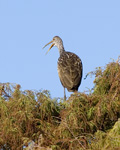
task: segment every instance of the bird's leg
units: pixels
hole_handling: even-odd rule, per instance
[[[64,86],[64,101],[66,101],[66,97],[65,88]]]

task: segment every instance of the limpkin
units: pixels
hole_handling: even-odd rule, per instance
[[[57,46],[58,50],[59,50],[60,56],[58,59],[58,74],[61,82],[64,88],[64,100],[66,100],[66,98],[65,89],[66,87],[69,92],[77,92],[81,82],[82,76],[82,69],[83,71],[82,63],[81,59],[75,54],[74,53],[65,51],[63,44],[63,43],[62,39],[58,36],[54,36],[52,41],[51,41],[42,48],[44,48],[51,43],[52,43],[52,44],[48,50],[47,53],[53,46]]]

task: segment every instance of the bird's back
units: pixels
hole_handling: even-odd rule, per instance
[[[76,54],[69,52],[63,52],[60,56],[58,60],[58,72],[60,80],[63,86],[64,87],[68,89],[66,90],[73,92],[78,91],[78,88],[81,82],[82,74],[82,63],[80,59]]]

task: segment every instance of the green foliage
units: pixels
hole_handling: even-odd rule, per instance
[[[92,142],[89,146],[90,146],[92,150],[97,150],[95,149],[100,150],[115,150],[113,149],[118,150],[120,149],[120,119],[118,119],[118,120],[112,128],[113,129],[111,129],[105,133],[105,132],[99,130],[95,133],[94,137],[95,135],[95,137]]]
[[[59,101],[52,99],[48,91],[21,91],[20,85],[9,84],[9,83],[0,84],[0,149],[4,150],[8,149],[11,150],[32,149],[61,150],[79,150],[87,149],[98,150],[116,150],[120,148],[120,120],[117,118],[120,118],[120,64],[119,60],[116,62],[112,62],[107,65],[104,69],[100,68],[96,69],[95,73],[95,79],[94,81],[95,85],[93,93],[88,94],[82,93],[76,93],[71,95],[67,101]]]
[[[6,84],[1,84],[1,89],[2,89],[1,93],[0,102],[0,148],[7,149],[13,149],[13,150],[22,148],[24,144],[25,145],[31,140],[35,140],[40,136],[38,135],[42,133],[48,140],[52,137],[51,133],[53,130],[57,120],[58,120],[60,109],[58,103],[50,99],[50,96],[48,91],[37,92],[29,91],[23,91],[25,92],[20,91],[20,88],[16,88],[19,86],[17,84],[15,88],[14,86],[8,83]],[[49,134],[51,136],[46,136]]]

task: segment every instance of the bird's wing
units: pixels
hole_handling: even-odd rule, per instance
[[[78,88],[80,84],[82,76],[82,63],[80,59],[76,54],[69,52],[65,52],[63,55],[62,54],[58,60],[58,72],[60,80],[63,86],[67,88],[68,90],[69,91],[75,88]]]

